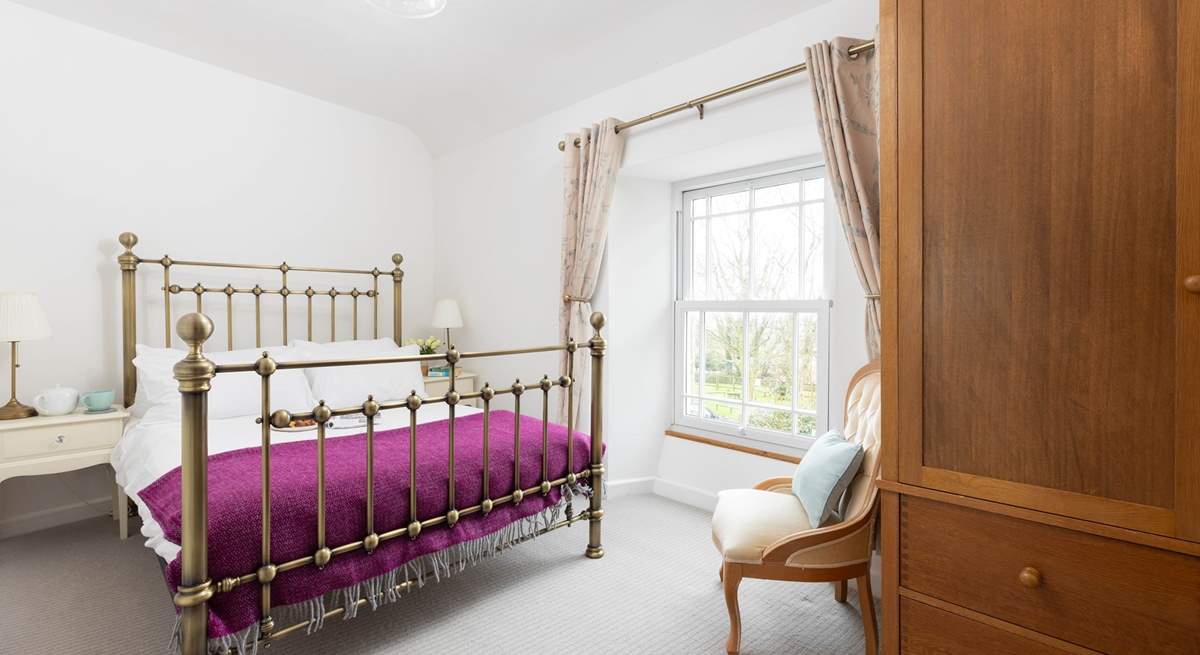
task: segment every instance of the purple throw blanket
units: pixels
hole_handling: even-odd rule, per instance
[[[383,575],[423,555],[495,533],[514,521],[536,514],[559,501],[562,492],[556,486],[549,495],[530,494],[520,503],[499,505],[487,516],[477,513],[461,519],[452,529],[442,525],[423,530],[415,541],[403,536],[385,542],[370,556],[361,550],[335,557],[322,571],[311,565],[278,574],[272,585],[272,606],[292,605]],[[208,571],[213,581],[254,572],[261,564],[261,448],[255,447],[210,456],[208,466]],[[317,550],[316,531],[317,474],[315,439],[271,446],[272,562],[279,563],[313,554]],[[366,535],[366,434],[326,439],[326,544],[331,548],[361,539]],[[409,432],[407,427],[375,432],[375,532],[383,533],[409,524]],[[448,508],[448,420],[417,426],[417,508],[421,520],[445,514]],[[455,419],[456,507],[468,507],[482,502],[482,414]],[[215,595],[209,603],[209,638],[232,634],[255,624],[259,618],[259,584],[254,582]],[[506,410],[490,412],[490,498],[499,498],[513,491],[514,415]],[[176,468],[141,491],[139,496],[171,542],[181,543],[181,470]],[[535,487],[542,481],[542,421],[521,416],[521,488]],[[552,480],[567,474],[567,430],[563,425],[549,424],[549,475]],[[577,473],[589,467],[590,436],[574,432],[574,468]],[[167,581],[173,592],[179,585],[181,564],[179,556],[166,567]]]

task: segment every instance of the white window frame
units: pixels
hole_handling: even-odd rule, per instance
[[[672,189],[676,220],[674,291],[673,421],[675,425],[712,437],[762,442],[791,449],[804,450],[814,441],[813,437],[779,432],[748,426],[750,409],[758,408],[778,410],[782,408],[752,402],[745,398],[735,401],[723,398],[704,398],[702,384],[699,397],[686,394],[686,312],[694,311],[808,313],[816,315],[817,325],[817,392],[814,437],[825,432],[829,424],[829,372],[831,292],[835,287],[834,271],[836,251],[831,247],[837,234],[828,184],[824,196],[822,298],[802,300],[686,300],[692,279],[690,243],[692,223],[688,201],[698,189],[714,195],[752,189],[776,185],[786,181],[825,178],[825,167],[819,156],[741,170],[677,183]],[[699,398],[742,405],[742,422],[738,425],[686,415],[686,406],[688,398]],[[793,371],[799,370],[799,321],[795,321],[793,333]],[[799,380],[793,378],[792,398],[793,431],[799,413],[808,413],[796,407]],[[748,345],[743,348],[743,357],[750,357]],[[743,376],[749,375],[748,367],[743,363]],[[749,338],[748,330],[743,329],[744,338]],[[749,386],[743,379],[743,391]]]

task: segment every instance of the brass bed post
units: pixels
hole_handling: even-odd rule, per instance
[[[291,293],[288,287],[287,278],[287,274],[290,269],[285,260],[280,266],[281,276],[281,285],[280,292],[282,304],[282,325],[283,345],[288,345],[288,297]]]
[[[270,473],[271,426],[276,422],[270,408],[270,379],[277,369],[275,361],[264,351],[261,358],[255,363],[255,372],[259,374],[261,379],[261,404],[259,421],[261,432],[261,565],[257,572],[257,578],[260,584],[260,633],[262,638],[269,638],[274,631],[275,626],[271,613],[271,584],[277,573],[277,569],[271,560],[271,516]],[[277,421],[282,428],[290,422],[286,410],[281,410]]]
[[[177,333],[188,348],[188,355],[174,366],[174,372],[182,398],[182,449],[181,464],[182,508],[181,581],[173,600],[181,609],[180,642],[183,655],[204,655],[207,651],[207,602],[215,591],[207,569],[207,395],[215,370],[214,364],[203,356],[203,343],[213,334],[213,324],[209,318],[197,312],[182,316],[176,327]]]
[[[460,358],[460,352],[451,346],[445,355],[450,370],[449,389],[445,396],[445,400],[448,411],[448,494],[447,527],[453,527],[457,522],[460,516],[456,506],[455,426],[456,407],[460,400],[460,395],[456,388],[455,367]]]
[[[123,406],[128,407],[133,404],[136,392],[136,369],[133,364],[136,352],[136,275],[139,258],[131,251],[138,241],[137,236],[129,231],[119,235],[118,240],[125,250],[117,258],[121,272],[122,293],[123,373]]]
[[[590,419],[591,423],[590,474],[592,489],[589,512],[589,543],[585,553],[588,558],[597,559],[603,557],[604,553],[601,542],[601,531],[603,484],[603,459],[602,417],[603,399],[603,360],[606,349],[606,342],[600,333],[605,324],[605,319],[602,313],[594,311],[590,318],[590,323],[595,331],[589,342],[590,352],[592,359],[591,400]]]
[[[519,504],[523,499],[524,493],[521,482],[520,460],[521,450],[520,444],[521,440],[520,420],[521,416],[521,397],[526,387],[517,378],[511,388],[514,405],[514,450],[513,473],[514,478],[512,496],[512,503]]]
[[[394,296],[393,303],[393,337],[394,341],[398,346],[402,345],[402,287],[404,272],[399,268],[404,259],[401,254],[396,253],[391,256],[395,267],[392,272]]]

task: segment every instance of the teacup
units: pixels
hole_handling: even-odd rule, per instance
[[[112,390],[99,390],[87,393],[80,398],[80,402],[91,412],[98,412],[105,411],[111,408],[116,396]]]

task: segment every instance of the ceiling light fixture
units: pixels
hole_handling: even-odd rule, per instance
[[[419,19],[428,18],[436,15],[446,8],[447,0],[365,0],[369,5],[398,16],[409,19]]]

